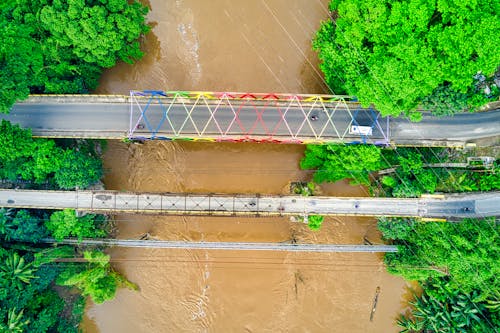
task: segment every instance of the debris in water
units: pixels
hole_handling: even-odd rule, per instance
[[[380,288],[379,285],[376,289],[374,299],[372,308],[370,316],[370,320],[372,323],[374,315],[374,314],[376,310],[377,302],[378,304],[378,299],[380,292]]]

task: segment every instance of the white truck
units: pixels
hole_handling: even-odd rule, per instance
[[[353,134],[369,136],[372,135],[372,127],[368,126],[366,126],[352,125],[349,130],[349,134]]]

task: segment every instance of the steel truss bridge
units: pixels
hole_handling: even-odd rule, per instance
[[[174,138],[202,138],[209,141],[295,143],[354,142],[372,143],[382,145],[389,145],[389,117],[382,119],[379,113],[371,108],[363,109],[348,96],[239,93],[227,92],[130,91],[130,118],[128,138],[139,140],[155,139],[170,140]],[[351,132],[351,126],[362,126],[370,129],[371,135]]]
[[[47,191],[25,190],[0,190],[0,207],[44,209],[58,209],[69,208],[81,211],[93,212],[179,215],[248,216],[289,216],[298,215],[306,217],[314,214],[331,216],[340,215],[417,217],[424,218],[480,218],[488,216],[500,216],[500,192],[457,194],[442,196],[427,196],[419,198],[329,197],[238,195],[194,194],[176,193],[159,194],[151,193],[131,193],[112,191]]]

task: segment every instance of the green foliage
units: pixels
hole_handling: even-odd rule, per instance
[[[389,240],[393,239],[396,240],[410,240],[413,236],[415,226],[417,222],[414,218],[395,218],[379,217],[377,225],[379,230],[381,231],[384,239]]]
[[[355,184],[369,184],[369,175],[371,171],[378,170],[382,167],[380,148],[370,145],[331,145],[307,145],[305,156],[300,163],[301,169],[318,169],[314,175],[314,181],[320,183],[325,181],[330,182],[334,182],[344,179],[352,179]]]
[[[423,284],[424,292],[420,297],[416,297],[415,301],[410,303],[413,307],[411,315],[403,316],[398,320],[398,325],[404,329],[402,332],[468,332],[486,333],[493,332],[499,328],[498,326],[493,323],[492,316],[483,303],[478,301],[478,291],[473,291],[469,293],[464,293],[456,289],[450,288],[446,279],[435,279]]]
[[[499,239],[500,223],[494,218],[479,220],[466,219],[459,223],[419,222],[413,219],[393,218],[380,218],[378,226],[385,240],[389,240],[398,245],[398,252],[385,254],[385,261],[389,272],[400,275],[409,280],[418,280],[425,292],[412,303],[412,312],[400,318],[397,324],[403,328],[402,332],[494,332],[500,328],[500,316],[495,312],[499,303],[498,299],[500,287],[500,250]]]
[[[86,280],[88,286],[97,299],[106,300],[113,296],[117,286],[123,286],[133,289],[138,288],[122,276],[112,270],[109,264],[109,257],[102,253],[97,251],[85,253],[86,263],[64,263],[56,262],[55,259],[74,256],[74,249],[69,247],[40,249],[35,255],[16,250],[10,250],[0,247],[0,332],[78,332],[78,325],[83,315],[85,304],[84,298],[80,296],[75,296],[68,290],[62,292],[64,299],[59,296],[60,288],[56,291],[52,289],[55,278],[67,277],[70,272],[80,273]],[[96,281],[96,286],[90,285]],[[37,250],[33,247],[30,251]]]
[[[324,216],[318,215],[309,215],[308,218],[308,226],[310,229],[315,231],[320,229],[321,226],[324,220]]]
[[[397,180],[393,177],[389,176],[383,176],[381,180],[382,184],[391,188],[392,188],[397,185]]]
[[[298,194],[304,196],[313,196],[316,191],[316,184],[313,182],[301,183],[303,182],[295,182],[297,183],[292,183],[291,187],[293,191],[293,193]]]
[[[438,185],[438,178],[435,169],[428,168],[424,168],[424,163],[434,162],[437,158],[439,150],[433,151],[428,149],[406,148],[397,150],[397,155],[391,158],[393,163],[397,166],[396,172],[396,176],[389,180],[382,179],[382,184],[388,187],[388,192],[394,197],[418,197],[423,193],[434,193]],[[383,151],[384,156],[387,151]]]
[[[491,295],[493,291],[500,289],[500,244],[499,240],[500,224],[493,218],[481,220],[466,219],[459,223],[421,222],[412,222],[413,232],[409,231],[405,226],[397,226],[402,221],[398,219],[387,219],[381,226],[384,238],[394,238],[393,242],[399,245],[399,252],[386,254],[385,259],[389,272],[400,275],[410,280],[417,279],[423,281],[429,278],[439,276],[448,276],[450,287],[468,293],[479,290],[483,300]],[[405,229],[402,232],[390,232],[401,228]]]
[[[59,188],[72,189],[76,187],[85,188],[99,180],[102,175],[102,161],[86,149],[68,148],[64,149],[55,145],[54,141],[45,139],[32,139],[30,130],[21,129],[18,125],[12,125],[7,121],[3,120],[0,124],[0,177],[15,180],[19,178],[26,180],[31,180],[38,184],[50,179],[54,179]]]
[[[116,292],[117,287],[121,285],[129,287],[136,286],[128,281],[119,274],[113,270],[109,264],[109,257],[102,252],[92,251],[94,252],[84,251],[84,257],[87,261],[86,268],[82,270],[80,266],[75,265],[67,267],[57,279],[57,284],[65,286],[74,286],[81,290],[83,296],[91,296],[94,302],[98,304],[113,298]]]
[[[391,0],[335,0],[330,3],[332,19],[322,24],[313,42],[313,48],[319,52],[320,66],[330,87],[337,93],[345,93],[357,96],[362,105],[366,107],[373,103],[382,114],[397,116],[402,112],[409,114],[412,120],[419,120],[417,114],[413,112],[422,100],[428,105],[434,105],[437,113],[451,113],[461,109],[464,104],[473,105],[484,104],[487,99],[481,91],[476,88],[474,76],[481,71],[487,78],[491,77],[500,63],[500,54],[497,50],[496,31],[500,25],[500,3],[496,1],[476,1],[470,2],[418,0],[401,1]],[[463,94],[469,99],[464,103]]]
[[[58,246],[60,247],[55,247],[43,249],[40,250],[34,254],[34,258],[33,265],[37,267],[54,262],[56,259],[65,258],[70,258],[74,257],[74,248],[67,246]]]
[[[77,237],[80,241],[84,238],[98,238],[106,236],[106,232],[99,228],[103,221],[98,219],[95,214],[88,214],[82,217],[77,217],[75,211],[70,209],[63,210],[54,212],[45,223],[46,228],[50,231],[52,235],[56,240],[60,241],[68,237]]]
[[[444,192],[459,192],[482,191],[491,191],[500,189],[500,173],[498,167],[495,168],[486,172],[476,172],[469,170],[435,170],[440,178],[440,182],[437,187],[438,190]]]
[[[16,211],[12,209],[7,210],[3,208],[0,208],[0,239],[8,241],[12,240],[26,242],[37,243],[42,238],[46,237],[48,233],[46,229],[38,217],[32,215],[26,210],[20,210]]]
[[[95,88],[102,69],[114,66],[118,59],[130,63],[142,57],[137,39],[150,29],[144,22],[148,8],[135,1],[119,0],[77,0],[59,1],[33,0],[18,0],[16,1],[4,1],[0,6],[0,38],[3,42],[0,46],[0,112],[7,112],[16,100],[25,99],[29,93],[85,93]]]
[[[468,109],[468,98],[467,94],[453,89],[449,86],[438,86],[431,95],[427,96],[422,99],[422,105],[424,109],[431,111],[435,115],[441,116],[445,116],[452,115],[464,111]]]
[[[32,263],[26,263],[24,258],[16,252],[9,252],[4,260],[0,264],[0,274],[1,278],[9,283],[15,288],[19,289],[23,289],[23,284],[29,284],[31,280],[35,277],[33,274]]]
[[[487,303],[485,306],[492,312],[500,312],[500,291],[498,290],[497,290],[493,293],[494,294],[490,296],[491,298],[486,300],[486,304]]]
[[[423,116],[424,115],[420,112],[410,112],[409,114],[409,118],[411,122],[420,122],[422,120]]]
[[[8,310],[7,317],[7,323],[0,322],[0,330],[3,332],[22,333],[29,322],[29,320],[23,318],[23,314],[24,310],[20,310],[20,311],[16,313],[17,308],[13,308]]]
[[[76,187],[85,188],[98,181],[102,176],[102,161],[90,155],[85,155],[73,150],[66,150],[62,158],[59,169],[56,172],[54,178],[58,186],[63,189],[72,189]]]

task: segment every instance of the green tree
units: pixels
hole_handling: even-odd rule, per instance
[[[305,153],[305,157],[301,160],[300,165],[302,169],[318,169],[314,175],[314,181],[320,183],[325,181],[329,182],[333,182],[344,179],[352,179],[353,183],[362,184],[369,184],[369,175],[371,171],[379,170],[383,164],[381,161],[381,149],[372,145],[345,145],[339,144],[337,145],[331,144],[329,145],[307,145]]]
[[[402,111],[413,116],[419,114],[412,111],[423,101],[428,104],[440,105],[434,109],[439,113],[448,113],[462,109],[463,105],[476,105],[487,101],[473,79],[479,71],[490,79],[500,64],[500,54],[497,50],[496,31],[500,26],[500,2],[493,0],[466,2],[455,1],[413,0],[404,1],[388,0],[333,0],[330,4],[332,15],[331,19],[323,23],[313,42],[313,48],[318,51],[322,62],[320,66],[330,87],[337,93],[346,93],[357,96],[362,105],[366,107],[373,103],[382,114],[398,116]],[[469,100],[464,102],[464,94]]]
[[[73,258],[75,254],[75,248],[69,246],[44,248],[38,247],[25,247],[11,242],[7,245],[18,250],[3,248],[7,244],[2,242],[0,248],[0,332],[54,332],[77,333],[84,309],[84,300],[81,296],[76,298],[72,297],[62,299],[59,295],[61,288],[57,288],[58,292],[53,289],[55,279],[67,271],[76,272],[83,272],[96,266],[102,267],[114,280],[116,285],[122,285],[133,288],[138,288],[129,282],[122,276],[114,272],[109,265],[109,257],[96,251],[84,256],[90,261],[85,263],[63,263],[56,260],[62,258]],[[107,290],[106,280],[96,282],[105,285],[94,287],[98,290]],[[70,294],[69,290],[61,294]]]
[[[324,216],[318,215],[309,215],[308,218],[308,226],[310,229],[315,231],[320,229],[321,226],[324,220]]]
[[[9,310],[7,316],[7,321],[5,324],[0,321],[0,330],[3,332],[16,333],[20,333],[24,332],[24,328],[29,324],[29,320],[23,318],[23,314],[24,310],[16,311],[18,309],[14,308]]]
[[[54,212],[45,223],[46,228],[50,231],[52,235],[56,240],[60,241],[68,237],[77,237],[80,241],[84,238],[93,238],[104,237],[106,236],[106,232],[100,228],[102,222],[102,218],[98,218],[93,214],[88,214],[81,217],[77,217],[75,211],[70,209],[63,210]]]
[[[3,208],[0,208],[0,239],[3,239],[7,241],[13,240],[13,241],[37,243],[41,239],[48,236],[47,230],[39,218],[30,214],[27,210],[20,210],[16,212],[13,210],[7,210]]]
[[[377,225],[378,229],[382,232],[384,240],[391,240],[406,241],[411,239],[415,236],[413,235],[415,226],[417,224],[417,220],[412,218],[397,218],[379,217]]]
[[[58,1],[36,0],[17,0],[0,2],[0,35],[2,42],[0,46],[0,112],[7,112],[16,100],[25,99],[29,93],[85,93],[96,88],[102,69],[112,67],[119,60],[130,63],[143,57],[137,40],[151,29],[144,23],[148,8],[136,1],[118,0],[78,0]]]
[[[41,183],[47,179],[51,175],[61,170],[61,155],[67,153],[60,148],[56,146],[54,141],[50,140],[45,140],[35,139],[32,143],[30,158],[19,166],[20,174],[23,179],[33,179],[37,183]],[[83,168],[87,166],[82,166]]]
[[[85,188],[97,182],[102,175],[102,161],[83,144],[82,150],[79,146],[72,148],[68,147],[64,149],[57,146],[53,140],[43,139],[33,139],[30,130],[21,129],[18,125],[13,125],[3,119],[0,125],[0,177],[15,180],[19,178],[39,183],[53,179],[59,187],[64,189]]]
[[[402,237],[397,233],[388,233],[387,229],[400,228],[401,219],[387,219],[381,227],[385,239],[393,238],[393,242],[398,245],[398,252],[386,254],[385,259],[389,272],[400,275],[409,280],[419,280],[424,281],[430,278],[446,276],[449,280],[449,287],[468,293],[478,290],[483,300],[491,295],[493,291],[500,289],[500,244],[499,240],[500,224],[493,217],[484,220],[466,219],[459,223],[423,222],[415,222],[410,224],[413,230],[404,232]]]
[[[3,119],[0,124],[0,160],[3,165],[10,162],[16,162],[20,159],[25,158],[31,154],[33,150],[33,141],[31,131],[30,129],[22,129],[17,125],[13,125],[9,122]]]
[[[398,321],[398,325],[405,329],[401,332],[469,332],[486,333],[493,332],[499,328],[494,322],[493,317],[494,315],[490,313],[483,302],[477,301],[479,292],[464,293],[459,290],[448,287],[446,279],[435,279],[423,284],[424,292],[421,296],[416,297],[415,301],[409,303],[413,306],[411,315],[402,316]]]
[[[7,256],[4,260],[0,265],[0,271],[2,275],[2,278],[10,282],[12,286],[18,289],[23,289],[23,284],[29,284],[30,280],[34,278],[33,271],[31,263],[26,263],[24,258],[16,252],[9,252]]]
[[[85,188],[92,184],[96,183],[102,176],[102,162],[99,158],[71,149],[67,149],[64,153],[61,159],[60,166],[55,173],[54,178],[58,186],[63,189],[73,189],[76,187]]]
[[[113,270],[109,264],[109,256],[97,251],[84,251],[84,257],[88,262],[84,270],[77,266],[70,266],[57,278],[57,284],[65,286],[74,286],[81,290],[83,296],[91,296],[94,302],[98,304],[113,298],[116,292],[117,287],[121,285],[133,289],[137,289],[137,286],[127,280],[122,276]]]

